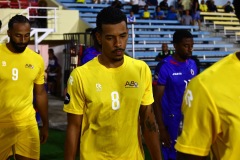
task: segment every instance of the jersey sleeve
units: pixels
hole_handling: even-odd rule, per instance
[[[153,99],[152,83],[152,76],[150,68],[145,64],[145,81],[142,83],[145,83],[145,89],[141,103],[141,105],[148,105],[152,104],[154,100]]]
[[[38,57],[40,57],[38,61],[39,63],[39,67],[38,65],[39,69],[38,74],[35,80],[34,81],[35,84],[44,84],[44,78],[45,74],[44,65],[44,61],[42,57],[40,56]]]
[[[167,63],[163,63],[159,69],[158,77],[157,84],[160,85],[165,85],[167,81],[168,73],[168,68],[166,64]]]
[[[67,83],[67,91],[64,102],[64,106],[63,110],[68,113],[76,114],[81,115],[83,114],[83,109],[85,105],[85,97],[83,91],[83,86],[81,82],[81,76],[77,69],[74,69],[71,73]]]
[[[153,81],[152,85],[153,83],[153,85],[157,85],[158,77],[159,71],[161,67],[162,64],[164,64],[160,61],[157,65],[154,70]]]
[[[175,146],[176,150],[185,153],[201,156],[207,156],[210,150],[212,143],[216,140],[217,136],[220,131],[220,120],[219,115],[214,102],[209,92],[205,86],[197,78],[193,78],[185,91],[184,97],[182,105],[182,111],[184,116],[182,132],[180,136],[178,137],[177,142]]]

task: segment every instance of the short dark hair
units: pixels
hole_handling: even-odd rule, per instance
[[[97,31],[100,32],[102,31],[102,24],[116,24],[121,22],[124,21],[126,22],[126,26],[127,24],[127,20],[126,16],[120,9],[116,8],[109,6],[111,7],[107,7],[103,9],[98,13],[96,23],[97,27]]]
[[[10,19],[8,24],[8,28],[11,29],[13,28],[13,24],[16,23],[29,23],[30,24],[29,18],[28,20],[25,16],[21,15],[16,15],[14,16]]]
[[[51,48],[49,48],[48,51],[49,52],[54,54],[54,50]]]
[[[235,11],[235,13],[238,19],[240,20],[240,1],[238,0],[234,0],[233,3]]]
[[[173,36],[173,43],[176,44],[174,43],[179,43],[185,38],[193,38],[193,35],[187,30],[176,30]]]

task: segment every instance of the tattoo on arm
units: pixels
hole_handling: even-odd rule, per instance
[[[156,123],[155,122],[150,120],[149,116],[148,116],[145,122],[145,124],[148,130],[152,132],[157,132]]]
[[[141,116],[140,121],[143,134],[146,129],[151,132],[157,132],[157,125],[155,121],[153,108],[151,106],[151,110],[149,111],[147,111],[147,107],[143,107],[145,108],[141,110],[140,113],[140,118]]]

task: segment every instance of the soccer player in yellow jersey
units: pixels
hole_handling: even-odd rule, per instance
[[[237,160],[240,158],[240,154],[239,150],[240,146],[240,93],[239,85],[240,79],[240,51],[227,56],[204,71],[199,75],[192,79],[185,91],[182,107],[182,111],[184,115],[183,128],[181,135],[178,138],[175,147],[178,152],[177,155],[177,160],[203,160],[207,159],[207,155],[211,152],[215,160]],[[240,20],[240,0],[235,0],[233,3],[235,7],[237,16]]]
[[[102,47],[102,53],[84,65],[75,69],[71,74],[68,81],[67,92],[65,100],[64,110],[67,114],[68,120],[67,133],[65,145],[65,160],[74,160],[76,154],[80,137],[80,160],[144,160],[144,155],[140,136],[141,132],[153,160],[162,160],[161,156],[159,139],[159,135],[152,107],[153,100],[152,89],[152,81],[150,69],[144,62],[124,55],[124,51],[126,47],[128,36],[127,22],[126,15],[119,9],[111,7],[106,7],[97,16],[97,31],[96,35],[99,43]]]
[[[7,33],[10,39],[10,43],[2,44],[0,46],[0,99],[0,160],[5,160],[12,156],[17,160],[36,160],[40,158],[40,142],[42,143],[46,142],[48,135],[48,126],[47,103],[47,95],[44,86],[44,63],[42,57],[27,47],[30,39],[30,24],[28,19],[24,16],[20,15],[16,15],[9,20]],[[33,107],[33,90],[36,98],[36,106],[40,114],[43,124],[43,126],[40,131],[40,138],[39,135],[38,126],[35,117],[35,111]]]

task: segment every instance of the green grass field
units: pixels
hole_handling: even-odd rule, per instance
[[[49,132],[49,136],[48,140],[46,144],[41,145],[41,156],[40,160],[63,160],[64,158],[64,146],[65,136],[65,132],[63,131],[52,129],[50,129]],[[146,160],[151,160],[148,150],[147,151],[146,146],[144,146]]]

